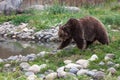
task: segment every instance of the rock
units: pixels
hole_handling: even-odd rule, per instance
[[[79,80],[77,79],[75,74],[71,73],[68,72],[66,76],[64,78],[70,79],[73,80]]]
[[[39,57],[44,57],[46,53],[49,53],[47,52],[43,51],[39,53],[36,55]]]
[[[34,54],[30,54],[25,57],[29,59],[28,60],[32,61],[31,60],[33,61],[35,58],[36,60],[36,55]]]
[[[107,71],[114,75],[117,71],[116,70],[116,69],[112,67],[107,70]]]
[[[61,78],[66,77],[67,73],[68,72],[62,71],[56,72],[59,74],[57,74],[59,78]]]
[[[112,59],[115,58],[115,54],[109,53],[110,54],[106,54],[106,56]]]
[[[65,60],[64,63],[67,64],[72,63],[72,61],[70,60]]]
[[[29,67],[28,71],[31,72],[37,73],[40,72],[40,66],[39,66],[35,64],[33,65],[30,67]]]
[[[81,10],[77,7],[72,7],[66,6],[65,9],[69,11],[75,12],[79,12]]]
[[[7,59],[10,60],[14,61],[18,59],[18,58],[17,54],[16,56],[11,56]]]
[[[83,68],[82,67],[81,65],[72,63],[70,63],[66,65],[65,68],[69,69],[75,67],[79,69]]]
[[[45,79],[45,74],[38,74],[38,77],[42,79],[43,80]]]
[[[106,54],[104,59],[106,60],[110,60],[114,58],[115,58],[115,54]]]
[[[6,68],[8,68],[12,65],[10,64],[5,64],[4,67]]]
[[[57,70],[57,72],[59,72],[64,71],[65,67],[63,65],[61,68],[60,66]]]
[[[25,76],[36,75],[32,72],[25,72]]]
[[[120,64],[115,64],[114,66],[115,68],[119,68],[120,66]]]
[[[54,72],[49,74],[45,77],[45,80],[53,80],[57,78],[57,74],[58,73]]]
[[[108,61],[107,64],[108,67],[111,67],[115,65],[116,64],[111,61]]]
[[[76,73],[80,70],[78,68],[74,67],[73,67],[68,71],[71,73],[77,74]]]
[[[29,63],[25,62],[21,62],[23,63],[20,63],[20,67],[24,70],[28,70],[30,66]]]
[[[81,59],[75,62],[80,65],[81,65],[82,68],[87,68],[89,64],[89,61],[87,60]]]
[[[48,69],[50,70],[45,71],[44,74],[47,75],[54,72],[55,71]]]
[[[27,77],[27,80],[36,80],[37,76],[35,75],[31,75]]]
[[[46,68],[47,66],[47,64],[42,64],[38,67],[40,67],[40,69]]]
[[[100,66],[104,66],[105,64],[102,60],[99,64]]]
[[[93,77],[95,75],[95,71],[88,71],[87,70],[86,75]]]
[[[0,4],[0,12],[2,12],[6,14],[7,15],[11,14],[13,12],[19,13],[20,12],[20,8],[21,4],[23,1],[24,0],[14,0],[14,2],[11,0],[3,0],[5,1],[1,1]]]
[[[120,76],[118,76],[117,80],[120,80]]]
[[[95,54],[93,54],[90,59],[87,60],[94,61],[98,59],[98,56]]]
[[[3,59],[0,58],[0,63],[4,62]]]
[[[105,73],[101,71],[99,71],[95,72],[95,74],[93,76],[94,79],[97,80],[103,80],[105,76]]]
[[[80,69],[77,73],[78,76],[83,75],[84,75],[89,71],[86,69]]]

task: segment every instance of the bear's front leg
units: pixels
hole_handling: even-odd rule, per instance
[[[72,38],[68,38],[70,39],[66,39],[65,41],[62,41],[60,45],[57,49],[63,49],[65,47],[71,42]]]
[[[81,39],[75,39],[76,44],[78,48],[83,50],[86,49],[87,46],[86,41],[87,40]]]

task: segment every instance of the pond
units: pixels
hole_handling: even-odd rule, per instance
[[[0,58],[8,58],[8,57],[21,54],[21,55],[25,55],[33,53],[36,54],[42,51],[50,51],[56,49],[56,48],[58,45],[58,43],[48,42],[50,43],[41,43],[39,42],[37,43],[33,41],[20,41],[16,40],[6,39],[0,37]]]

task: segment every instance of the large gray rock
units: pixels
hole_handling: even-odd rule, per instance
[[[23,1],[24,0],[3,0],[5,1],[1,1],[0,4],[0,13],[2,13],[7,14],[7,15],[12,13],[14,11],[15,12],[19,12],[20,11],[20,7]]]

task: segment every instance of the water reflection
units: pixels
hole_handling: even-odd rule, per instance
[[[14,40],[2,39],[4,40],[0,40],[0,58],[8,58],[9,56],[21,54],[22,55],[26,55],[32,53],[38,53],[40,51],[44,51],[42,50],[48,51],[54,48],[56,48],[57,45],[52,45],[55,43],[47,44],[48,43],[44,44],[43,43],[41,44],[31,42],[19,41]]]

